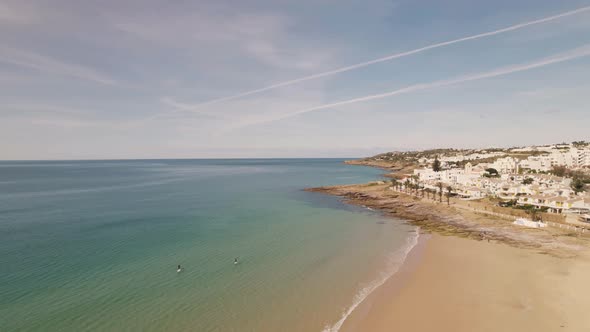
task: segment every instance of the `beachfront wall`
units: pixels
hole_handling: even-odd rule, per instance
[[[527,196],[521,197],[517,200],[519,205],[530,205],[534,206],[538,208],[548,208],[550,212],[559,213],[566,212],[570,210],[587,210],[588,208],[585,203],[585,199],[582,197],[576,197],[570,198],[559,196],[548,197],[541,195],[534,195],[532,196]]]
[[[526,211],[507,207],[493,206],[489,206],[486,204],[476,202],[469,203],[472,208],[475,208],[484,212],[489,212],[502,215],[511,216],[517,218],[530,218],[530,215]],[[566,222],[566,217],[562,214],[555,214],[549,213],[537,212],[537,216],[543,221],[547,222],[564,223]]]

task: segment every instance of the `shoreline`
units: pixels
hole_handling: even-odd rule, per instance
[[[407,309],[405,301],[429,303],[433,300],[432,294],[439,292],[456,292],[457,301],[477,301],[481,296],[472,297],[481,287],[494,289],[499,283],[489,277],[494,275],[512,280],[519,280],[519,275],[512,269],[521,265],[536,269],[590,261],[582,249],[588,248],[588,237],[578,235],[559,229],[532,229],[519,227],[504,219],[471,211],[460,206],[432,201],[390,190],[388,184],[364,184],[309,188],[304,190],[342,197],[345,203],[366,207],[387,216],[401,218],[418,227],[419,236],[418,243],[409,252],[399,268],[350,310],[336,329],[336,323],[323,331],[385,331],[396,330],[429,331],[436,329],[443,331],[461,331],[443,316],[437,317],[444,322],[421,329],[390,319],[399,315],[419,318],[423,310],[418,306],[413,309]],[[539,331],[564,317],[556,314],[556,308],[546,308],[541,305],[540,314],[553,319],[539,326],[521,321],[522,329],[528,330],[533,327]],[[454,288],[439,284],[431,286],[433,275],[451,274],[455,273]],[[467,272],[457,259],[457,253],[452,247],[465,247],[466,253],[462,259],[469,260],[473,268]],[[536,304],[554,293],[533,289],[526,295],[535,297]],[[464,331],[473,331],[468,328],[480,324],[492,324],[478,312],[478,320],[466,322]],[[463,273],[475,273],[478,278],[489,278],[475,285],[470,281],[463,283]],[[573,325],[590,327],[590,322],[583,319],[583,314]],[[415,292],[416,299],[411,301],[402,295],[408,292]],[[521,262],[514,264],[513,260],[525,257],[533,263]],[[500,263],[496,272],[490,265],[490,259]],[[512,296],[497,288],[499,298]],[[483,252],[489,260],[481,260],[476,256]],[[429,284],[425,286],[424,281],[413,281],[417,278],[425,278]],[[586,264],[582,271],[590,272],[590,264]],[[431,287],[430,293],[417,290]],[[444,296],[452,300],[454,295],[449,293]],[[482,241],[482,232],[485,232],[487,241]],[[504,308],[505,313],[519,311]],[[489,330],[507,330],[505,326]],[[573,289],[579,289],[583,284],[577,283]],[[578,296],[573,296],[576,301],[583,302]],[[483,299],[494,294],[485,294]],[[429,270],[426,277],[423,270]]]
[[[420,234],[416,244],[408,254],[405,259],[396,272],[389,277],[381,286],[368,295],[346,319],[339,332],[354,331],[364,331],[363,325],[365,320],[369,317],[375,308],[382,305],[376,300],[385,294],[389,297],[395,297],[401,291],[413,274],[419,265],[425,253],[426,246],[431,237],[431,234]]]
[[[366,206],[387,216],[391,216],[407,220],[410,224],[419,226],[422,232],[432,232],[480,240],[484,231],[489,241],[505,243],[515,247],[533,249],[542,253],[560,257],[573,257],[577,255],[584,249],[590,247],[590,232],[584,235],[564,229],[548,227],[541,229],[527,228],[513,225],[511,220],[470,210],[465,206],[466,202],[461,202],[454,200],[449,204],[418,197],[391,190],[388,184],[360,184],[307,188],[306,191],[321,193],[341,197],[345,203],[361,206]]]
[[[364,305],[367,300],[385,284],[389,282],[393,278],[402,270],[405,269],[408,259],[413,253],[423,240],[422,241],[423,235],[419,233],[419,228],[416,228],[415,235],[407,238],[407,242],[405,246],[392,253],[391,261],[383,274],[380,278],[374,280],[368,285],[359,290],[354,297],[351,305],[345,310],[340,319],[332,324],[327,325],[321,332],[336,332],[341,331],[342,326],[346,324],[349,320],[350,316],[355,314],[358,308]]]
[[[450,331],[466,332],[479,331],[583,331],[590,329],[590,319],[584,311],[590,301],[585,295],[586,277],[590,271],[590,257],[564,258],[539,254],[527,249],[521,249],[500,243],[491,243],[452,236],[433,234],[425,243],[409,256],[403,268],[363,302],[352,314],[342,327],[341,332],[362,331]]]

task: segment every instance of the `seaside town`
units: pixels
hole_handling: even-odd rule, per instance
[[[590,221],[590,194],[587,189],[590,182],[590,142],[579,141],[575,142],[541,146],[530,146],[506,149],[458,150],[451,149],[414,152],[398,152],[383,154],[364,160],[364,164],[373,164],[383,167],[389,163],[402,170],[394,177],[392,190],[413,191],[419,194],[446,196],[462,200],[482,201],[486,200],[500,206],[523,210],[529,213],[532,219],[540,218],[538,212],[561,214],[566,221],[574,223]]]

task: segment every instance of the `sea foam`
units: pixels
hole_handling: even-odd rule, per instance
[[[385,283],[390,278],[397,273],[412,249],[417,245],[419,237],[419,228],[416,228],[415,233],[408,237],[406,241],[406,245],[392,253],[385,270],[380,273],[379,276],[368,285],[359,290],[359,291],[354,297],[351,306],[346,309],[339,320],[333,324],[325,327],[322,332],[338,332],[346,320],[357,307],[374,291]]]

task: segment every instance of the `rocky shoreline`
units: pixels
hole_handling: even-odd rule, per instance
[[[588,237],[564,230],[551,228],[539,229],[524,228],[513,225],[512,221],[459,208],[458,202],[452,202],[449,206],[444,200],[442,203],[391,190],[388,184],[369,183],[349,185],[309,188],[305,191],[327,194],[342,197],[346,203],[369,207],[386,215],[400,218],[420,227],[422,231],[439,233],[445,235],[452,235],[479,240],[486,240],[503,243],[516,247],[533,249],[543,253],[561,257],[570,257],[575,256],[583,249],[588,247]]]
[[[407,174],[411,174],[418,165],[413,163],[403,163],[405,164],[397,163],[393,163],[386,161],[379,161],[373,160],[364,159],[360,160],[348,160],[344,162],[345,164],[362,166],[366,166],[378,168],[387,171],[383,176],[391,178],[401,178]]]

